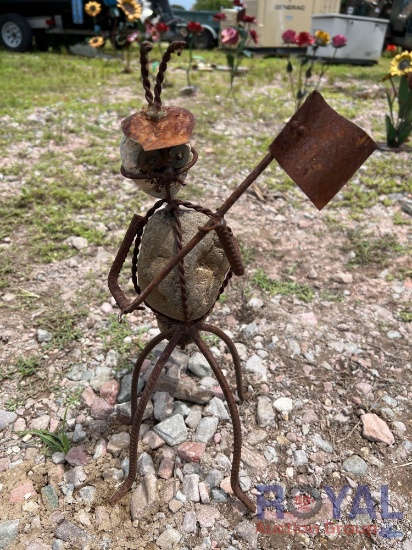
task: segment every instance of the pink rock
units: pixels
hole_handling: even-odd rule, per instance
[[[222,390],[220,386],[219,385],[212,388],[212,391],[215,397],[217,397],[222,400],[226,399],[225,398]]]
[[[113,411],[113,406],[108,403],[105,399],[101,398],[96,398],[93,403],[91,407],[91,416],[96,419],[104,419],[108,418]]]
[[[3,472],[8,470],[10,462],[10,459],[6,457],[7,458],[0,458],[0,472]]]
[[[309,409],[303,414],[302,418],[302,422],[305,423],[310,423],[315,422],[319,419],[318,418],[314,410],[313,409]]]
[[[107,443],[105,439],[100,439],[97,443],[95,449],[94,456],[92,457],[96,460],[102,457],[106,454],[107,450]]]
[[[103,385],[100,389],[100,397],[104,398],[109,404],[114,405],[116,402],[120,387],[119,381],[113,379],[103,384]]]
[[[200,462],[201,457],[206,449],[206,444],[198,442],[184,442],[178,447],[177,452],[179,457],[183,460],[190,462]]]
[[[224,491],[229,494],[233,494],[233,490],[231,484],[230,477],[225,477],[220,484],[220,488]]]
[[[203,504],[207,504],[211,502],[210,501],[209,486],[204,482],[200,482],[199,485],[199,493],[201,501]]]
[[[86,465],[89,459],[89,458],[84,449],[85,448],[82,445],[71,448],[65,456],[66,461],[72,466],[79,466]]]
[[[147,373],[151,371],[153,367],[151,361],[146,359],[143,363],[141,369],[140,374],[145,380]]]
[[[357,384],[356,383],[356,387],[359,392],[365,395],[370,394],[372,391],[372,385],[366,382],[361,382]]]
[[[303,325],[310,325],[315,326],[318,322],[318,321],[314,313],[312,312],[306,312],[308,313],[303,313],[298,316],[300,320]]]
[[[227,316],[226,316],[225,320],[226,320],[227,325],[232,326],[236,326],[237,324],[237,320],[235,316],[231,314]]]
[[[142,440],[144,444],[146,444],[153,450],[155,450],[162,446],[165,442],[162,438],[153,431],[149,430],[145,435]]]
[[[213,527],[220,517],[220,512],[215,508],[211,506],[204,505],[200,505],[197,511],[197,520],[202,528],[209,528]]]
[[[386,443],[388,445],[392,445],[395,440],[393,435],[385,421],[384,421],[374,413],[368,413],[361,416],[361,420],[363,425],[363,431],[362,436],[369,440]]]
[[[313,369],[310,365],[304,365],[303,368],[304,374],[307,376],[309,376]]]
[[[330,382],[324,382],[323,385],[326,392],[331,392],[333,389],[333,384]]]
[[[89,386],[82,392],[81,396],[81,400],[82,404],[88,407],[92,406],[97,397],[92,388]]]
[[[22,502],[33,496],[37,494],[31,481],[25,483],[14,488],[10,493],[10,502],[15,503]]]
[[[350,273],[344,273],[343,272],[332,275],[331,280],[338,283],[343,284],[349,284],[353,282],[353,275]]]
[[[52,418],[50,421],[50,429],[49,427],[50,432],[54,433],[57,429],[59,425],[59,420]]]
[[[215,444],[219,444],[221,442],[222,436],[220,433],[216,433],[214,436],[214,442]]]
[[[173,473],[174,464],[174,460],[168,457],[166,457],[161,461],[158,472],[159,477],[166,480],[171,478]]]

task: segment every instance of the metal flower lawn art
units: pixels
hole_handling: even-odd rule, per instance
[[[233,275],[240,276],[244,273],[238,244],[224,218],[228,211],[272,161],[276,160],[316,206],[321,210],[344,185],[375,149],[375,144],[365,132],[339,115],[326,103],[318,92],[313,92],[270,145],[266,155],[216,211],[194,203],[176,198],[181,187],[186,184],[189,170],[195,165],[198,155],[191,143],[195,122],[193,114],[185,108],[164,106],[161,101],[162,83],[173,51],[180,55],[185,43],[176,41],[168,47],[160,64],[153,93],[148,76],[148,55],[152,47],[150,43],[143,42],[140,56],[143,87],[148,105],[121,122],[123,137],[121,143],[122,174],[133,181],[140,190],[158,199],[144,216],[134,215],[109,273],[109,288],[120,310],[119,318],[145,306],[151,309],[157,320],[160,331],[141,351],[135,365],[132,380],[131,417],[119,416],[120,420],[131,425],[129,474],[127,478],[109,500],[112,505],[120,500],[132,485],[137,474],[137,446],[139,431],[146,407],[160,375],[174,349],[194,343],[207,360],[222,389],[231,417],[234,435],[231,486],[236,497],[251,511],[255,511],[255,504],[239,485],[239,471],[241,460],[241,426],[235,397],[217,361],[203,338],[202,333],[212,333],[226,344],[234,363],[237,396],[241,402],[244,398],[240,357],[233,342],[224,331],[205,321]],[[138,402],[138,378],[144,360],[155,347],[164,340],[168,342],[157,361]],[[129,299],[119,284],[119,275],[132,248],[132,279],[136,297]],[[176,430],[184,429],[183,415],[175,415]]]
[[[282,34],[282,41],[289,47],[293,45],[302,48],[311,48],[311,55],[304,54],[298,56],[299,62],[299,66],[297,82],[295,84],[292,74],[294,70],[290,54],[287,62],[286,71],[289,77],[291,91],[295,102],[295,110],[299,109],[303,101],[308,94],[309,85],[311,79],[314,75],[314,69],[317,58],[317,53],[319,48],[325,47],[331,44],[334,49],[332,59],[335,57],[337,50],[345,46],[347,42],[347,38],[342,35],[336,35],[331,38],[328,33],[320,29],[313,35],[308,32],[303,32],[297,33],[293,30],[289,29]],[[323,64],[320,69],[317,77],[317,81],[314,89],[318,91],[322,79],[326,71],[327,65]]]
[[[229,70],[230,92],[234,95],[234,83],[235,77],[239,75],[239,68],[242,61],[245,57],[251,57],[252,53],[247,48],[251,42],[258,44],[258,35],[254,27],[257,23],[256,17],[246,14],[246,5],[240,0],[233,0],[233,5],[235,14],[230,23],[221,30],[220,35],[220,43],[226,57]],[[226,21],[227,17],[225,13],[221,12],[213,16],[214,21]]]
[[[412,132],[412,52],[405,51],[392,59],[389,74],[384,80],[390,79],[391,89],[386,91],[389,110],[389,114],[385,114],[386,130],[386,143],[389,148],[398,148],[407,141]]]

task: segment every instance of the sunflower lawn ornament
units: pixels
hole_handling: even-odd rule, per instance
[[[141,17],[142,13],[142,8],[140,4],[135,0],[118,0],[117,7],[121,9],[124,13],[126,17],[129,22],[135,22]]]
[[[121,122],[123,136],[120,148],[123,175],[133,181],[139,189],[158,200],[144,216],[134,215],[117,254],[108,278],[109,289],[120,310],[119,318],[145,306],[151,309],[157,320],[160,331],[141,351],[134,368],[132,383],[131,417],[119,416],[120,420],[131,425],[129,473],[127,478],[109,500],[111,504],[118,502],[132,485],[137,474],[137,447],[139,431],[146,406],[162,371],[176,346],[183,348],[193,342],[207,360],[222,389],[231,417],[234,435],[231,484],[234,494],[252,513],[257,508],[249,496],[242,491],[239,484],[239,471],[241,459],[241,426],[235,398],[216,360],[201,334],[208,332],[222,339],[228,348],[234,363],[237,395],[241,402],[244,398],[240,357],[233,342],[224,331],[205,321],[233,274],[239,276],[244,272],[238,245],[224,218],[225,214],[275,158],[319,210],[327,204],[375,149],[375,144],[361,129],[339,115],[329,107],[318,92],[313,92],[270,145],[267,154],[216,211],[177,198],[180,188],[187,183],[188,170],[197,162],[197,152],[190,144],[196,120],[191,112],[182,107],[165,107],[161,102],[162,81],[173,51],[180,54],[185,42],[174,42],[168,47],[160,64],[153,93],[150,85],[147,56],[153,45],[143,42],[140,55],[142,81],[148,105]],[[167,343],[151,373],[141,397],[137,400],[139,375],[143,362],[152,350],[165,339]],[[129,299],[119,285],[118,278],[132,246],[132,281],[137,296]],[[182,415],[172,416],[176,432],[181,432],[180,444],[185,440],[186,427]]]
[[[389,148],[398,148],[407,141],[412,131],[412,52],[405,51],[392,59],[389,74],[384,80],[390,79],[391,84],[391,88],[386,90],[387,98],[390,113],[385,115],[386,129],[386,143]]]
[[[89,1],[91,2],[86,3],[84,8],[87,15],[91,17],[95,17],[100,14],[101,10],[101,4],[97,2],[93,1]]]
[[[103,37],[99,36],[93,36],[88,42],[88,43],[91,47],[96,48],[96,49],[101,47],[104,45],[104,41]]]

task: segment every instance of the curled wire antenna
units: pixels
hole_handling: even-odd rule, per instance
[[[141,44],[140,51],[140,58],[141,72],[143,87],[145,91],[145,97],[150,107],[153,103],[153,95],[150,89],[151,84],[149,79],[148,60],[147,54],[151,51],[153,47],[151,43],[146,41]]]
[[[161,105],[161,101],[160,97],[162,89],[162,83],[164,79],[164,74],[167,68],[167,63],[170,61],[172,53],[176,53],[180,56],[186,44],[184,41],[175,41],[170,44],[163,56],[161,63],[160,62],[158,73],[156,79],[156,84],[154,88],[154,103],[159,109]]]

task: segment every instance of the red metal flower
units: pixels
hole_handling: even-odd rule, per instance
[[[341,35],[334,35],[336,36],[332,37],[332,44],[334,48],[340,48],[345,46],[347,42],[347,38],[345,36]]]
[[[286,30],[282,35],[282,39],[285,44],[296,44],[296,33],[294,30],[288,29],[290,30]]]
[[[231,27],[226,29],[222,30],[221,36],[221,40],[222,44],[229,45],[233,45],[237,44],[239,36],[238,32],[235,28]]]
[[[170,28],[166,23],[162,22],[158,22],[156,25],[156,30],[160,33],[162,34],[167,32]]]
[[[190,34],[191,33],[199,33],[203,31],[203,28],[200,23],[192,21],[191,21],[187,23],[187,28]]]
[[[257,21],[255,17],[247,15],[244,15],[242,21],[246,23],[256,23]]]
[[[296,36],[295,41],[296,44],[301,47],[305,47],[313,45],[315,41],[315,39],[310,33],[306,32],[301,32]]]
[[[250,36],[255,44],[258,44],[258,37],[257,33],[254,29],[250,29],[249,32]]]
[[[217,21],[226,20],[227,16],[223,13],[218,13],[213,16],[213,20]]]
[[[393,44],[388,44],[386,47],[386,51],[391,52],[397,52],[397,46]]]
[[[237,7],[239,7],[243,6],[243,2],[240,0],[233,0],[233,5]]]

